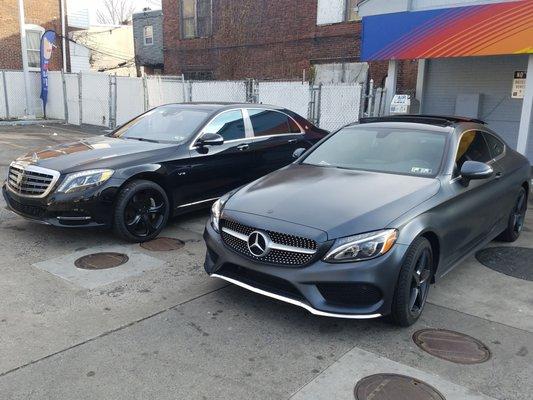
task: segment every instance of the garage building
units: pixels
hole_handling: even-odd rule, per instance
[[[416,99],[418,112],[427,114],[460,115],[482,119],[494,130],[502,135],[509,144],[533,161],[533,1],[455,0],[366,0],[359,4],[359,14],[363,16],[362,60],[367,61],[389,61],[389,72],[386,85],[388,105],[397,91],[398,60],[419,60]]]

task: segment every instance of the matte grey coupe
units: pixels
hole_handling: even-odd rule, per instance
[[[415,323],[423,311],[430,285],[442,277],[462,260],[495,238],[510,242],[515,241],[523,229],[528,200],[531,170],[529,161],[511,148],[481,121],[457,117],[421,116],[397,116],[365,119],[360,124],[348,126],[327,137],[305,153],[296,151],[297,161],[225,196],[215,203],[204,236],[208,248],[205,263],[207,273],[260,294],[302,307],[317,315],[345,318],[364,319],[389,315],[396,324],[404,327]]]

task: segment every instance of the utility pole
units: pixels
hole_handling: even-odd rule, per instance
[[[19,20],[21,41],[21,45],[22,59],[24,78],[25,86],[26,108],[26,117],[30,118],[34,117],[33,106],[31,101],[30,78],[28,67],[28,59],[26,41],[25,19],[24,8],[24,4],[23,0],[18,0],[19,10]]]

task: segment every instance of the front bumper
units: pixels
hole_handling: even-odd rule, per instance
[[[8,189],[5,183],[2,188],[2,193],[8,209],[17,214],[29,220],[39,223],[63,227],[107,227],[112,225],[114,200],[120,186],[120,181],[112,178],[101,186],[81,192],[68,194],[52,192],[46,198],[33,198],[21,196]]]
[[[204,234],[204,238],[207,245],[207,252],[204,267],[209,276],[222,279],[257,293],[301,307],[316,315],[331,317],[353,319],[365,319],[381,317],[390,313],[392,302],[400,268],[408,246],[396,244],[390,252],[381,257],[368,261],[344,264],[334,264],[326,263],[319,259],[304,267],[297,268],[265,264],[247,258],[233,251],[224,244],[220,236],[208,222]],[[353,295],[353,303],[345,300]]]

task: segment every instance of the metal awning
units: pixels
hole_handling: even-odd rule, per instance
[[[362,59],[365,61],[438,58],[514,54],[533,54],[533,0],[519,1],[473,6],[376,15],[363,18]]]

